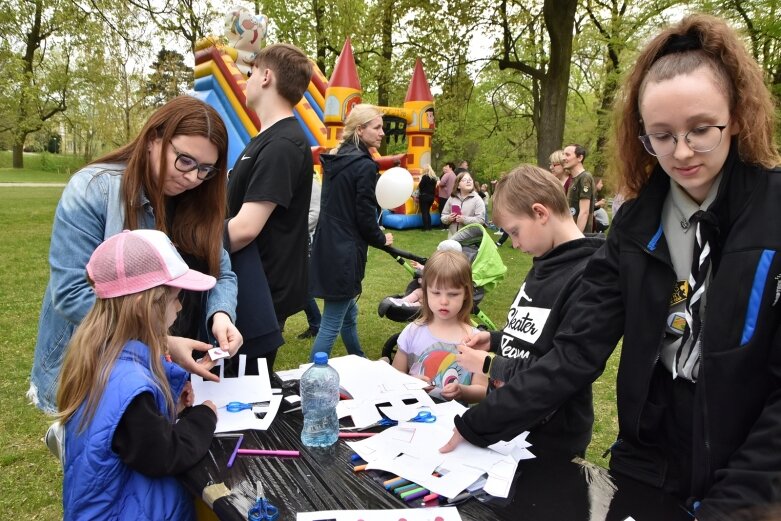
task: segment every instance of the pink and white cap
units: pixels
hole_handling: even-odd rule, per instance
[[[163,285],[197,291],[204,291],[212,288],[217,283],[215,278],[189,268],[167,236],[163,232],[156,230],[141,229],[132,231],[126,230],[108,239],[98,246],[92,255],[86,267],[90,278],[94,283],[95,292],[99,298],[112,298],[137,293]]]

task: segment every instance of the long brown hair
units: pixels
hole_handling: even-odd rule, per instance
[[[131,340],[137,340],[147,345],[150,352],[149,367],[155,377],[153,382],[164,395],[172,422],[174,413],[173,400],[161,360],[166,350],[165,345],[167,330],[165,319],[168,302],[177,295],[175,290],[166,286],[159,286],[139,293],[107,299],[98,299],[76,330],[68,346],[60,374],[60,381],[57,394],[58,418],[63,423],[69,420],[86,400],[86,405],[77,429],[83,430],[93,418],[113,368],[126,343]]]
[[[739,130],[735,137],[741,161],[770,168],[778,164],[780,159],[774,141],[774,107],[770,94],[763,81],[762,71],[734,30],[723,21],[713,16],[700,14],[687,17],[654,38],[639,55],[625,82],[622,93],[618,96],[614,110],[616,132],[614,144],[614,163],[619,175],[619,183],[627,198],[635,197],[646,184],[658,160],[646,152],[637,136],[644,134],[639,107],[640,99],[648,82],[660,82],[704,67],[710,71],[719,87],[723,89],[729,101],[730,119]]]
[[[180,96],[168,102],[152,114],[136,138],[122,147],[94,161],[93,163],[126,163],[126,168],[122,181],[122,195],[125,212],[125,227],[132,230],[138,228],[138,212],[142,194],[148,198],[155,213],[156,228],[168,235],[179,250],[207,262],[209,274],[218,277],[222,247],[223,225],[226,211],[227,155],[228,140],[225,125],[215,109],[194,97]],[[216,146],[219,155],[215,166],[219,174],[205,181],[198,186],[173,197],[176,201],[176,210],[169,230],[166,203],[168,197],[163,193],[168,157],[167,150],[171,139],[179,135],[205,137]],[[155,139],[162,140],[157,181],[154,176],[148,146]]]
[[[427,290],[429,286],[464,289],[464,301],[462,307],[459,311],[457,317],[462,324],[471,324],[470,317],[473,306],[473,287],[470,263],[463,253],[451,250],[435,251],[427,261],[423,272],[422,283],[421,314],[416,323],[427,324],[433,320],[434,315],[428,305]]]

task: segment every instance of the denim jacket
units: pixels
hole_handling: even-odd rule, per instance
[[[95,295],[86,278],[86,265],[95,248],[107,238],[121,232],[124,226],[125,215],[121,195],[121,182],[125,165],[113,164],[94,164],[75,173],[64,190],[56,210],[52,231],[49,256],[50,276],[43,300],[28,396],[44,412],[56,412],[56,395],[59,373],[66,348],[75,329],[91,308],[95,300]],[[220,265],[220,273],[215,287],[208,292],[205,321],[219,311],[227,313],[235,323],[237,288],[236,275],[232,272],[228,254],[223,250]],[[139,210],[139,228],[155,229],[155,217],[148,199],[143,196]]]

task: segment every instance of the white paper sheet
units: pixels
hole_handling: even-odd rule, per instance
[[[238,376],[234,378],[225,378],[223,360],[220,361],[220,382],[207,381],[194,373],[191,377],[192,384],[197,403],[207,400],[213,401],[217,407],[217,416],[218,420],[215,433],[228,432],[248,429],[265,430],[270,426],[278,411],[282,398],[281,394],[273,394],[268,374],[266,360],[262,358],[258,359],[258,375],[245,375],[246,356],[240,355]],[[237,412],[230,412],[224,407],[230,402],[253,403],[268,402],[268,406],[263,406],[262,410],[266,413],[263,419],[257,418],[254,411],[249,409]]]

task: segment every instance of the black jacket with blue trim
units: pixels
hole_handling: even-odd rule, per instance
[[[723,177],[716,200],[710,209],[718,218],[720,234],[712,260],[714,272],[706,292],[708,305],[703,325],[701,362],[693,409],[690,504],[700,501],[695,517],[702,521],[730,519],[732,511],[781,500],[781,277],[781,171],[768,171],[739,162],[734,145],[724,167]],[[580,287],[581,295],[554,339],[553,350],[534,365],[515,376],[526,390],[526,402],[515,412],[518,422],[532,425],[601,373],[619,338],[624,337],[617,377],[619,440],[611,456],[611,468],[654,486],[663,485],[667,454],[653,439],[640,439],[641,427],[654,420],[654,411],[647,402],[652,376],[660,357],[661,342],[676,277],[661,229],[662,206],[669,187],[669,178],[658,166],[639,196],[622,207],[613,224],[606,243],[590,260]]]

